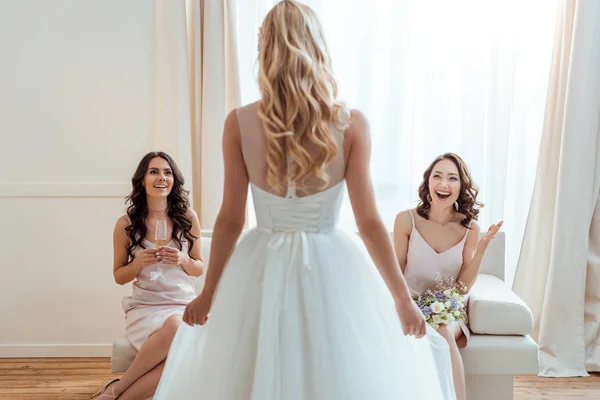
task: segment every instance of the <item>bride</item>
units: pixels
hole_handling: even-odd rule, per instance
[[[444,339],[427,325],[411,297],[392,248],[391,241],[378,214],[369,173],[370,135],[367,120],[358,110],[349,111],[336,100],[337,88],[320,24],[311,8],[294,1],[281,1],[268,13],[260,30],[259,61],[260,101],[233,111],[224,122],[223,147],[225,174],[223,201],[214,229],[208,273],[204,291],[186,308],[183,324],[174,339],[155,399],[250,400],[342,400],[455,399],[449,349]],[[336,224],[346,185],[363,243],[335,228]],[[247,191],[251,187],[258,224],[235,246],[244,225]]]

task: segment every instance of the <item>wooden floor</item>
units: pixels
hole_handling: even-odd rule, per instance
[[[585,400],[600,400],[600,373],[592,373],[590,377],[568,378],[543,378],[535,376],[516,376],[514,382],[514,400]]]
[[[28,358],[26,359],[0,359],[0,400],[47,400],[51,399],[70,400],[81,400],[86,399],[100,387],[103,382],[118,376],[111,373],[109,358]],[[515,378],[515,400],[531,400],[535,399],[546,400],[595,400],[600,399],[600,374],[596,373],[587,378],[541,378],[534,376],[520,376]]]

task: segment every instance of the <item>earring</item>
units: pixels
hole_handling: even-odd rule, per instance
[[[426,197],[429,203],[430,202],[432,201],[432,198],[430,194],[428,193]]]
[[[455,210],[458,211],[459,207],[458,202],[455,202],[454,205]]]

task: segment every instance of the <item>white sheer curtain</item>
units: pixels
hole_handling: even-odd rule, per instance
[[[504,220],[507,234],[507,280],[511,283],[517,261],[535,177],[550,66],[557,5],[555,1],[543,0],[518,1],[472,0],[459,2],[408,0],[349,1],[345,0],[306,0],[306,4],[314,8],[324,26],[337,77],[340,84],[340,98],[351,107],[361,109],[370,120],[373,140],[372,174],[379,208],[386,224],[391,228],[397,212],[415,205],[417,188],[424,170],[434,157],[445,152],[456,152],[464,158],[480,188],[480,198],[485,204],[480,220],[483,230],[493,222]],[[238,0],[238,55],[242,103],[258,100],[256,54],[258,29],[265,14],[277,2],[273,0]],[[354,229],[352,212],[346,198],[341,218],[343,227]]]

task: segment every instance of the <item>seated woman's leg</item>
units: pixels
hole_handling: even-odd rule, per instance
[[[466,387],[464,369],[462,358],[457,343],[457,339],[460,338],[463,333],[459,324],[455,322],[451,322],[450,324],[440,326],[437,332],[444,337],[450,346],[450,350],[454,384],[457,400],[466,400]]]
[[[144,400],[152,397],[156,391],[159,382],[166,362],[164,360],[150,371],[137,380],[119,396],[118,400]]]
[[[175,315],[168,318],[160,329],[153,333],[143,344],[129,368],[120,380],[114,384],[115,388],[114,392],[118,397],[122,394],[138,380],[148,373],[153,370],[166,359],[171,344],[179,326],[182,322],[182,316]]]

